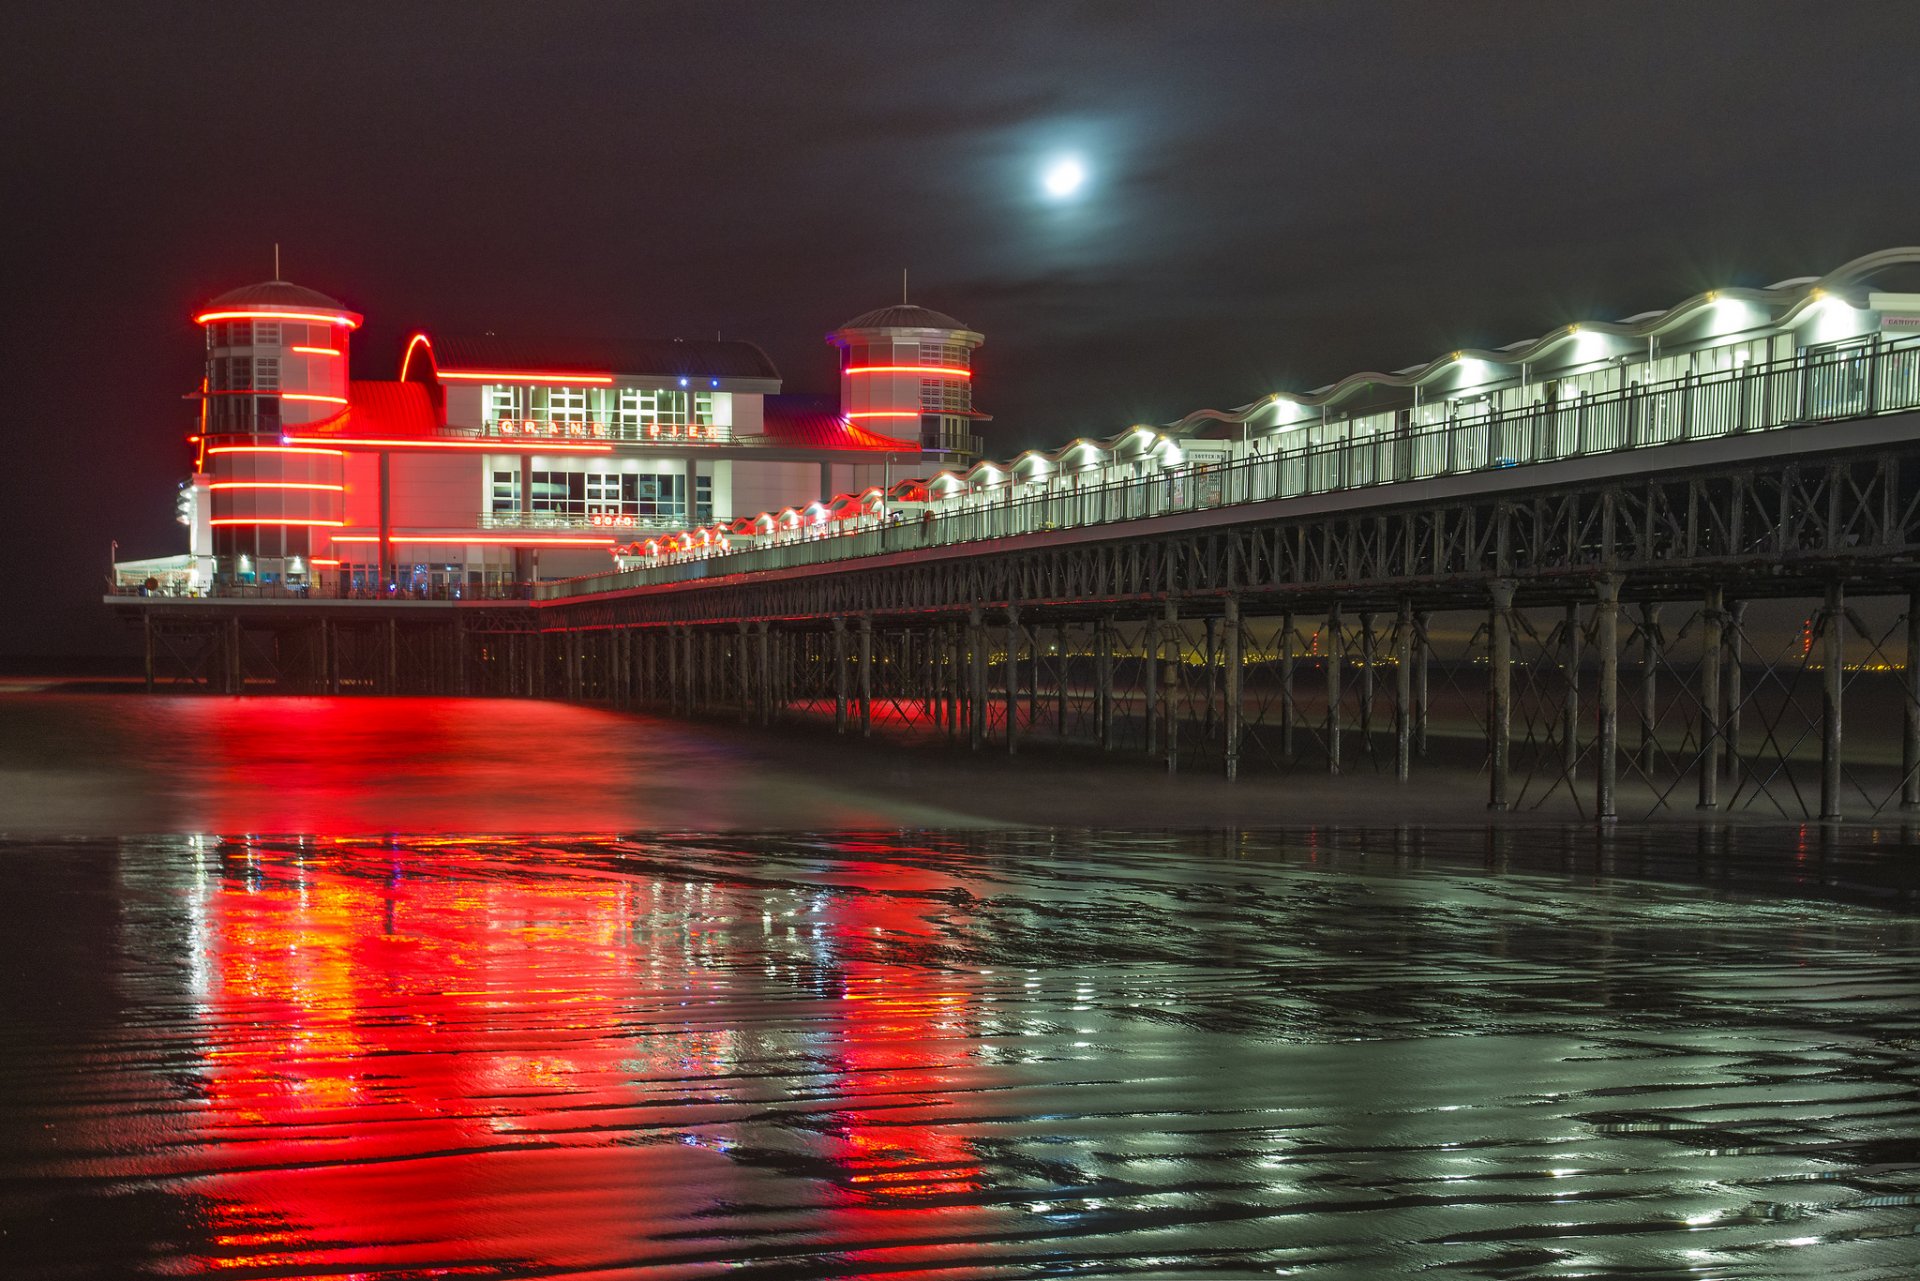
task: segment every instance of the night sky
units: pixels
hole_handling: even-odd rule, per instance
[[[114,538],[124,558],[184,550],[172,510],[202,351],[190,310],[206,296],[269,276],[278,240],[286,275],[367,313],[352,360],[356,377],[392,378],[405,332],[749,338],[768,349],[793,392],[835,389],[826,330],[896,296],[906,266],[913,297],[985,333],[976,391],[996,453],[1317,386],[1358,368],[1396,368],[1463,345],[1499,345],[1561,323],[1647,311],[1706,288],[1817,274],[1869,250],[1920,241],[1920,22],[1909,5],[817,4],[89,4],[66,1],[10,12],[4,129],[9,476],[1,653],[59,655],[130,650],[98,598]],[[1079,154],[1090,174],[1076,200],[1049,202],[1039,181],[1049,157]]]

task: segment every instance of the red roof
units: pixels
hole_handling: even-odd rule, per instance
[[[824,450],[866,450],[899,453],[919,453],[921,447],[917,441],[879,434],[849,421],[839,411],[837,398],[799,395],[770,395],[764,399],[764,435],[736,437],[736,443],[763,445],[767,447]]]
[[[349,406],[327,420],[300,430],[323,434],[386,439],[428,437],[437,433],[441,425],[426,385],[416,382],[354,380],[349,385]]]

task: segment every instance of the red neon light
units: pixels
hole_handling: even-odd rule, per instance
[[[399,380],[403,382],[407,381],[412,358],[417,347],[423,344],[427,347],[430,357],[432,350],[431,341],[425,333],[421,332],[413,335],[410,339],[403,357],[402,365],[400,369]]]
[[[338,349],[334,348],[295,345],[289,349],[295,352],[313,355],[338,357],[342,354]]]
[[[261,525],[284,526],[315,526],[344,527],[346,522],[342,520],[334,520],[299,518],[217,518],[210,521],[211,526],[254,526]]]
[[[610,384],[615,380],[611,374],[574,374],[532,371],[441,371],[438,376],[445,379],[503,382],[538,382]]]
[[[527,538],[505,537],[482,537],[451,534],[437,535],[390,536],[388,541],[394,543],[429,543],[475,545],[574,546],[610,547],[616,540],[608,538],[572,537]],[[374,543],[379,541],[378,536],[358,535],[346,536],[334,535],[329,537],[332,543]]]
[[[342,563],[337,559],[316,558],[310,558],[309,563],[316,566],[338,566]]]
[[[346,487],[342,484],[268,481],[255,481],[253,482],[219,482],[211,484],[209,488],[213,490],[252,489],[281,489],[343,491]]]
[[[967,369],[933,366],[903,365],[873,365],[871,366],[848,366],[843,371],[848,374],[879,373],[923,373],[970,380],[972,371]]]
[[[346,397],[333,396],[319,394],[282,392],[280,397],[284,400],[325,403],[344,405],[349,403]]]
[[[342,445],[365,447],[483,449],[495,452],[513,452],[510,446],[496,440],[446,440],[324,437],[310,438],[290,436],[284,438],[291,443],[304,444],[325,440]],[[613,452],[612,444],[576,444],[541,441],[539,452],[589,452],[602,453]]]
[[[194,323],[203,324],[221,320],[244,319],[286,320],[309,320],[344,325],[351,329],[357,328],[359,323],[346,316],[337,314],[297,311],[257,310],[235,310],[231,311],[210,311],[194,316]]]
[[[279,445],[277,446],[224,446],[214,447],[208,450],[208,454],[243,453],[288,453],[345,457],[345,451],[336,449],[300,447]]]
[[[863,411],[850,413],[846,416],[850,419],[865,419],[884,418],[888,419],[917,418],[922,416],[921,411]]]

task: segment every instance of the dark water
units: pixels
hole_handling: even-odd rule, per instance
[[[765,758],[703,732],[544,705],[120,699],[0,705],[0,823],[34,831],[96,796],[88,835],[0,840],[0,1277],[1016,1277],[1115,1276],[1907,1278],[1920,1272],[1920,846],[1898,831],[1642,829],[1597,842],[1585,829],[1348,826],[1247,835],[929,828],[861,782],[778,775]],[[576,835],[244,836],[305,823],[335,833],[400,816],[440,830],[466,814],[476,827]],[[634,825],[640,813],[680,835],[577,835]],[[175,836],[113,833],[160,815]]]

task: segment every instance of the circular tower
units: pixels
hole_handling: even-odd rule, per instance
[[[313,581],[315,547],[326,549],[325,533],[344,524],[344,452],[334,449],[286,445],[284,436],[308,430],[347,412],[349,336],[364,317],[318,291],[275,280],[233,290],[207,302],[194,317],[206,332],[207,362],[202,386],[203,470],[209,499],[214,581],[222,585],[300,586]]]
[[[972,352],[984,344],[984,337],[948,315],[905,302],[865,312],[830,333],[826,339],[841,350],[841,413],[853,424],[882,434],[917,441],[922,449],[971,456],[979,452],[972,425],[990,416],[974,411],[972,396]]]

